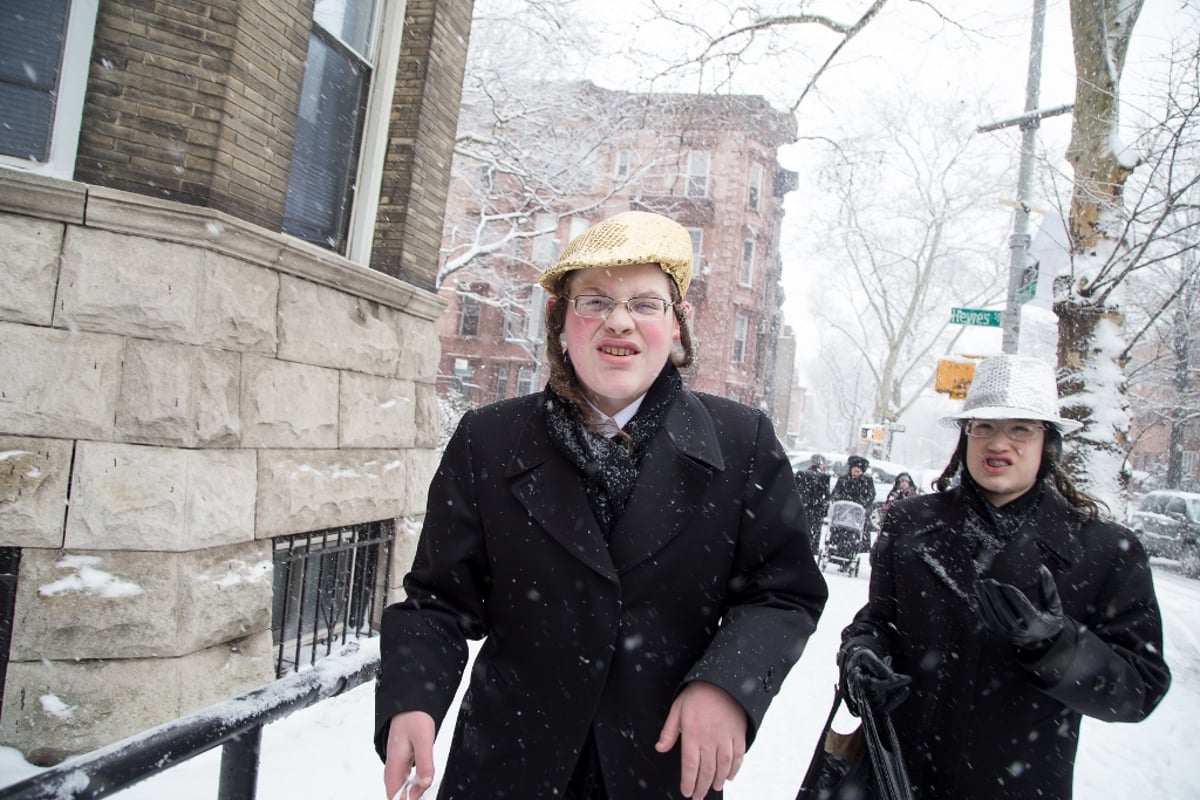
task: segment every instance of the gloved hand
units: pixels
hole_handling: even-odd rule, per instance
[[[883,659],[866,646],[860,646],[843,653],[841,668],[843,684],[846,689],[847,703],[854,714],[861,717],[862,710],[852,698],[859,694],[863,696],[872,711],[883,714],[890,713],[908,697],[910,690],[911,676],[897,673],[890,666],[890,657]]]
[[[1039,603],[1035,603],[1017,587],[991,579],[979,579],[974,584],[976,610],[986,627],[991,631],[1019,647],[1030,648],[1049,645],[1065,627],[1066,619],[1052,574],[1044,564],[1039,569]]]

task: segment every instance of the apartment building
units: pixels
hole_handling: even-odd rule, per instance
[[[626,209],[648,210],[672,217],[690,230],[697,273],[689,293],[699,362],[684,376],[690,388],[734,399],[769,412],[782,435],[786,431],[795,347],[782,321],[780,234],[784,194],[795,187],[796,175],[778,165],[778,147],[795,140],[795,120],[757,96],[706,96],[617,92],[583,82],[529,87],[523,101],[544,111],[498,131],[496,121],[517,116],[496,111],[493,97],[465,95],[458,140],[510,143],[507,153],[485,147],[456,155],[443,238],[439,292],[449,305],[436,324],[442,348],[438,379],[439,393],[473,406],[542,389],[544,382],[542,327],[545,296],[533,283],[538,272],[553,261],[568,240],[594,222]],[[530,152],[549,154],[534,166],[527,157]]]

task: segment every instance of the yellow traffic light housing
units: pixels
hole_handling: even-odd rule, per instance
[[[939,393],[948,394],[951,399],[962,400],[966,398],[967,392],[974,376],[976,362],[982,356],[961,356],[963,357],[939,359],[935,375],[935,391]]]

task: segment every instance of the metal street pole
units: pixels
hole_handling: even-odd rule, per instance
[[[1025,116],[1020,123],[1022,138],[1017,191],[1017,206],[1014,212],[1014,225],[1010,240],[1011,254],[1006,306],[1002,327],[1002,351],[1009,354],[1017,353],[1020,324],[1020,309],[1018,294],[1022,286],[1031,238],[1029,232],[1030,186],[1032,178],[1035,139],[1040,118],[1032,114],[1037,110],[1040,84],[1046,0],[1034,0],[1034,6],[1026,90]]]
[[[1026,91],[1025,113],[1017,117],[976,127],[979,134],[1017,125],[1023,130],[1013,228],[1010,238],[1010,262],[1005,310],[1002,322],[1002,348],[1004,353],[1015,353],[1019,347],[1021,296],[1031,240],[1029,231],[1030,191],[1034,161],[1034,150],[1036,133],[1042,119],[1073,111],[1073,105],[1069,104],[1042,110],[1037,109],[1041,72],[1042,50],[1046,4],[1045,0],[1034,0],[1034,8]],[[1046,275],[1038,278],[1049,280],[1053,277]]]

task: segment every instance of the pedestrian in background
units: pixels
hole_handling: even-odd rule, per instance
[[[895,479],[893,485],[880,509],[880,518],[885,517],[896,501],[917,495],[918,491],[909,472],[900,472]]]
[[[831,479],[826,458],[820,454],[813,454],[808,469],[796,473],[796,481],[808,520],[810,549],[813,554],[818,554],[823,521],[827,514],[830,501]]]
[[[908,771],[918,800],[1070,798],[1081,717],[1134,723],[1147,717],[1169,689],[1170,673],[1163,658],[1161,621],[1148,559],[1138,539],[1127,528],[1102,518],[1098,502],[1077,488],[1062,467],[1063,436],[1080,425],[1060,416],[1053,367],[1035,359],[1002,354],[980,361],[961,412],[942,421],[960,429],[955,452],[932,493],[901,503],[887,517],[873,549],[869,600],[843,632],[839,661],[843,682],[864,688],[871,708],[857,713],[889,712],[899,734]]]
[[[385,789],[390,799],[413,773],[419,793],[432,784],[434,731],[442,725],[468,660],[467,640],[482,640],[462,703],[437,797],[603,800],[721,796],[725,782],[734,778],[772,700],[816,625],[828,594],[807,545],[807,524],[789,461],[766,415],[755,409],[683,388],[680,370],[694,358],[685,297],[692,275],[692,241],[686,229],[662,215],[629,211],[599,222],[572,240],[538,282],[550,293],[546,317],[550,382],[543,392],[467,411],[448,445],[429,491],[427,511],[412,569],[404,579],[406,598],[383,612],[375,745],[385,763]]]
[[[838,478],[831,495],[831,501],[842,500],[847,500],[861,504],[869,515],[875,502],[876,492],[874,482],[867,471],[869,467],[869,460],[859,455],[851,455],[847,460],[847,472]]]

